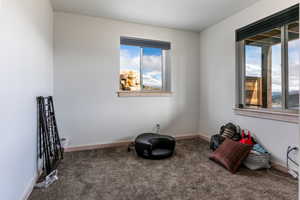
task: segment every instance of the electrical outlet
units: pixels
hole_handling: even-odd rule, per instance
[[[156,131],[159,135],[160,132],[160,128],[161,129],[159,122],[157,125],[156,123]]]
[[[61,145],[63,148],[67,148],[69,144],[69,139],[67,138],[62,138],[60,139]]]

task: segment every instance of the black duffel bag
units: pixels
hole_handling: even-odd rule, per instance
[[[210,145],[210,149],[212,149],[214,151],[222,144],[225,139],[225,137],[221,136],[223,135],[217,134],[212,136],[211,135]]]
[[[215,150],[222,144],[225,139],[226,138],[227,138],[231,139],[235,141],[239,141],[241,138],[240,131],[238,131],[241,129],[232,123],[228,123],[225,125],[221,126],[219,134],[214,135],[211,137],[210,144],[210,149]]]
[[[240,130],[239,126],[237,126],[232,123],[227,123],[227,124],[221,127],[220,130],[220,135],[222,135],[224,137],[231,139],[235,141],[239,141],[241,138]]]

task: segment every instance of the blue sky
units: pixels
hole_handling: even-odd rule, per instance
[[[299,65],[300,59],[299,51],[300,47],[300,43],[299,40],[294,40],[289,42],[289,91],[299,91],[299,81],[300,63]],[[262,56],[261,48],[256,46],[246,45],[245,49],[246,53],[246,76],[261,77],[261,54]],[[281,44],[276,45],[272,46],[272,92],[281,92]]]
[[[133,70],[138,72],[140,67],[140,47],[124,45],[121,45],[120,50],[120,69],[123,70]]]
[[[299,91],[299,87],[300,81],[299,83],[300,67],[300,40],[294,40],[289,42],[289,52],[288,50],[289,58],[289,91]]]
[[[250,45],[246,45],[245,47],[246,63],[246,76],[257,77],[261,77],[261,56],[262,52],[260,47]]]
[[[144,48],[144,52],[143,50],[144,55],[161,56],[162,52],[162,50],[158,48]]]
[[[144,48],[143,53],[143,64],[142,68],[143,84],[147,86],[156,87],[161,87],[162,85],[162,72],[161,74],[162,68],[162,62],[161,60],[162,50],[157,48]],[[124,45],[120,45],[120,70],[132,70],[137,72],[138,74],[140,71],[140,47]]]

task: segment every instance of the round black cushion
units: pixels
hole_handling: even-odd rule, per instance
[[[176,142],[174,138],[170,136],[157,134],[153,133],[143,133],[136,138],[135,143],[135,149],[138,155],[141,157],[149,159],[161,159],[169,157],[173,155],[175,148],[175,146]]]

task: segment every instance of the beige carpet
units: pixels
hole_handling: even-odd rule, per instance
[[[182,140],[177,143],[176,154],[171,158],[163,160],[146,160],[137,157],[134,152],[127,153],[126,147],[68,153],[65,154],[65,158],[59,168],[59,181],[52,185],[47,189],[35,189],[28,200],[297,200],[297,181],[275,170],[271,170],[251,171],[242,167],[237,174],[233,175],[218,165],[208,159],[209,151],[207,142],[197,139],[192,140]]]

